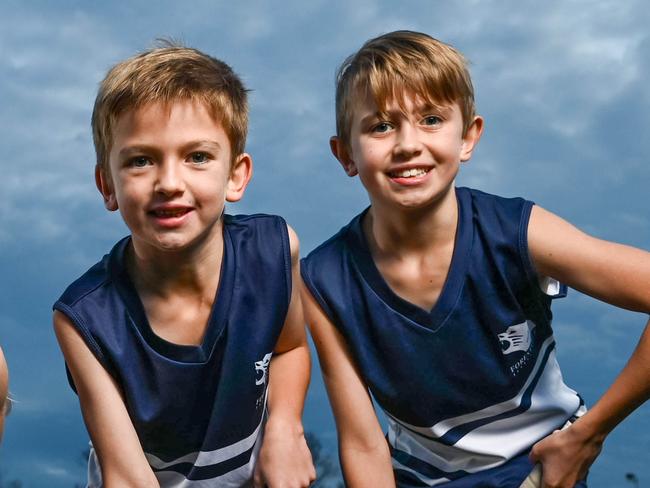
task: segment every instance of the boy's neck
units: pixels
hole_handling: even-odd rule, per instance
[[[458,219],[458,206],[454,186],[442,198],[423,209],[409,210],[390,208],[373,203],[363,224],[363,229],[371,248],[373,255],[394,255],[408,253],[425,253],[436,247],[446,245],[455,239]]]
[[[221,265],[223,258],[223,228],[221,223],[216,229],[199,242],[194,245],[178,251],[164,251],[133,242],[126,255],[126,265],[132,280],[137,290],[140,295],[156,295],[160,297],[170,296],[175,294],[198,293],[212,299],[216,292],[219,282]]]

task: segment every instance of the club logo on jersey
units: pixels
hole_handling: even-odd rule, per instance
[[[262,360],[255,362],[256,381],[255,382],[256,385],[266,385],[268,373],[268,369],[272,355],[272,353],[267,353]]]
[[[520,324],[512,325],[503,333],[498,334],[503,354],[506,355],[519,351],[525,352],[529,349],[532,339],[532,331],[535,325],[532,321],[527,321]]]

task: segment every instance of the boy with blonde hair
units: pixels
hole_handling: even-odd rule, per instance
[[[309,357],[298,290],[299,269],[297,236],[280,217],[265,215],[231,216],[224,213],[224,203],[241,199],[252,174],[252,159],[244,150],[247,128],[247,89],[228,65],[197,50],[171,45],[144,52],[113,67],[100,85],[91,120],[97,157],[96,183],[108,211],[119,211],[131,233],[67,289],[54,306],[54,327],[66,361],[71,386],[77,393],[92,443],[88,474],[90,486],[238,487],[242,486],[305,487],[316,475],[302,430],[301,414],[309,376]]]
[[[589,237],[560,218],[524,199],[500,197],[453,185],[461,163],[469,160],[483,130],[483,119],[475,114],[473,89],[463,56],[451,47],[419,32],[397,31],[372,39],[345,61],[338,72],[336,101],[337,135],[331,139],[332,151],[350,177],[358,175],[369,196],[371,206],[303,260],[305,314],[313,335],[337,423],[341,462],[348,486],[453,487],[586,486],[585,477],[607,434],[627,415],[650,396],[650,334],[647,327],[627,366],[600,400],[587,412],[579,395],[564,384],[557,362],[551,320],[551,300],[565,295],[565,284],[622,308],[650,312],[650,256],[647,252]],[[386,443],[375,413],[369,392],[386,413],[389,427]]]

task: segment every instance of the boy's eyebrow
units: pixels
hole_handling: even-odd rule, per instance
[[[127,157],[134,154],[144,153],[148,153],[156,151],[156,148],[152,147],[153,146],[135,144],[121,148],[117,156],[121,158]]]
[[[444,114],[449,113],[452,109],[451,104],[443,103],[439,104],[435,103],[422,102],[415,105],[415,111],[420,113],[433,111]],[[387,108],[384,110],[377,110],[373,113],[370,113],[361,119],[362,120],[373,118],[384,118],[393,115],[405,113],[404,108],[400,105]]]
[[[432,111],[437,112],[443,115],[447,114],[452,110],[451,105],[445,104],[440,105],[434,104],[423,104],[417,108],[421,112],[427,112]]]
[[[145,153],[156,153],[160,152],[160,148],[156,146],[152,146],[145,144],[136,144],[123,147],[118,154],[118,158],[124,158],[134,154]],[[197,140],[195,141],[191,141],[185,144],[180,148],[182,153],[188,151],[194,148],[208,148],[214,151],[221,151],[221,145],[219,142],[211,140]]]
[[[376,111],[378,112],[370,113],[362,117],[360,121],[362,125],[366,125],[365,124],[376,120],[385,118],[388,114],[384,112]]]
[[[118,156],[122,157],[123,156],[129,155],[133,153],[142,152],[148,151],[148,147],[139,145],[130,145],[132,146],[127,146],[120,149],[118,153]]]
[[[181,147],[181,151],[184,152],[189,151],[193,149],[205,148],[217,152],[223,148],[219,142],[212,140],[203,139],[201,140],[191,141],[185,144]]]
[[[361,118],[361,123],[365,124],[378,119],[380,120],[398,115],[403,115],[405,112],[400,107],[384,110],[378,110],[373,113],[370,113]],[[432,111],[442,115],[447,115],[451,110],[451,105],[439,105],[427,103],[420,103],[415,108],[417,113],[423,114]]]
[[[426,102],[420,102],[415,107],[415,111],[420,114],[435,112],[441,115],[447,115],[452,109],[451,105],[443,103],[443,104],[430,103]]]

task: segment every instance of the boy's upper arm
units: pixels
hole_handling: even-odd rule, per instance
[[[530,255],[539,275],[552,277],[576,289],[601,300],[628,309],[646,312],[650,311],[650,253],[639,249],[594,238],[586,234],[559,217],[537,206],[533,206],[528,228],[528,243]]]
[[[84,420],[101,464],[104,486],[110,486],[114,483],[118,486],[158,486],[157,481],[147,461],[117,385],[110,375],[92,353],[68,317],[59,311],[54,311],[54,328],[60,346],[77,391]]]
[[[290,246],[291,264],[291,279],[292,285],[289,305],[283,328],[275,347],[274,352],[278,354],[285,352],[299,346],[307,344],[304,323],[304,318],[300,296],[300,289],[298,285],[300,282],[300,273],[299,240],[297,235],[291,227],[287,225]]]

